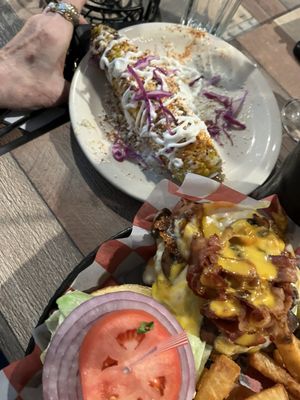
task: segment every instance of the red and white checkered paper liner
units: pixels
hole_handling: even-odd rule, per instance
[[[132,233],[128,238],[111,240],[104,243],[99,249],[94,262],[77,276],[72,285],[72,289],[83,290],[88,290],[92,288],[116,284],[121,281],[123,276],[128,275],[141,264],[141,268],[145,263],[155,252],[155,244],[150,232],[151,224],[151,217],[159,210],[163,208],[173,209],[176,204],[183,198],[199,202],[222,201],[228,201],[236,204],[238,208],[245,208],[264,209],[271,214],[280,211],[281,207],[276,196],[271,196],[263,201],[258,201],[238,192],[210,179],[191,174],[188,174],[180,187],[166,179],[159,183],[139,210],[134,219]],[[33,353],[26,357],[11,364],[0,372],[0,400],[42,400],[41,378],[42,374],[42,365],[39,358],[40,353],[47,345],[44,334],[44,325],[33,332],[36,344]],[[300,240],[299,228],[291,224],[289,241],[296,247]]]

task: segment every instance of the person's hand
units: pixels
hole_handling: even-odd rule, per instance
[[[0,108],[21,109],[31,109],[54,106],[67,101],[69,89],[69,83],[64,79],[63,74],[65,60],[67,52],[73,33],[73,25],[59,14],[47,12],[30,17],[21,30],[4,48],[0,50],[0,77],[1,81],[0,94]]]

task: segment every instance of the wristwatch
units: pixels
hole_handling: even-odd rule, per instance
[[[80,15],[76,7],[73,5],[69,3],[61,2],[56,2],[52,1],[45,7],[45,12],[49,12],[58,13],[63,16],[66,20],[70,21],[76,27],[79,23],[79,19]]]

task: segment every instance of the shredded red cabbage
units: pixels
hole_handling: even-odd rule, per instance
[[[161,86],[162,91],[163,89],[163,81],[162,79],[157,72],[159,72],[164,75],[167,76],[168,76],[175,72],[175,70],[168,70],[164,68],[160,67],[155,67],[155,69],[153,71],[153,79],[157,81]]]
[[[232,101],[232,110],[231,110],[233,115],[236,116],[238,115],[241,110],[246,98],[248,92],[249,91],[245,90],[243,96],[239,98]]]
[[[162,79],[158,74],[155,68],[153,71],[153,79],[156,80],[157,83],[160,84],[161,88],[162,91],[163,89],[163,81]]]
[[[147,117],[148,127],[150,127],[152,123],[151,114],[151,104],[149,99],[147,96],[146,90],[145,90],[143,82],[138,75],[134,69],[129,65],[127,67],[128,72],[132,75],[136,82],[139,88],[140,93],[143,95],[142,99],[144,100],[146,109],[147,111]]]
[[[152,60],[157,60],[160,58],[158,57],[153,55],[149,55],[149,56],[144,57],[138,60],[133,66],[134,67],[139,69],[143,69],[147,67]]]
[[[115,159],[116,160],[120,162],[124,161],[127,157],[126,156],[126,152],[124,144],[117,141],[117,142],[113,144],[112,149],[112,154]]]
[[[191,81],[189,84],[190,87],[195,86],[193,85],[201,79],[204,79],[205,81],[205,86],[217,86],[221,79],[221,76],[219,75],[212,76],[210,79],[206,79],[204,75],[200,75],[200,76]]]
[[[238,120],[237,116],[241,110],[247,95],[246,89],[244,93],[240,98],[236,99],[231,98],[231,97],[210,91],[203,91],[201,94],[207,98],[215,101],[221,104],[224,107],[215,110],[215,120],[213,121],[211,120],[205,121],[208,130],[211,136],[217,139],[222,132],[227,136],[233,146],[233,142],[228,131],[230,129],[237,129],[242,130],[246,129],[246,125]]]
[[[200,76],[196,78],[189,83],[190,88],[191,87],[197,82],[201,79],[205,78],[203,77],[205,76],[201,75]]]
[[[178,122],[176,118],[172,112],[166,107],[161,103],[161,108],[166,117],[166,119],[168,122],[172,122],[173,121],[177,126]],[[169,118],[170,116],[171,120]]]
[[[220,135],[221,131],[220,128],[214,121],[210,120],[206,120],[205,123],[209,132],[212,137],[216,137],[216,138]]]
[[[165,149],[165,153],[168,154],[172,153],[174,151],[174,147],[169,147]]]
[[[229,97],[225,95],[220,95],[220,94],[209,91],[205,91],[201,94],[209,99],[214,100],[222,104],[227,108],[231,106],[232,99]]]
[[[147,116],[148,128],[152,125],[151,113],[151,109],[152,105],[150,100],[157,101],[159,104],[159,108],[165,116],[167,124],[167,128],[170,134],[174,134],[170,126],[171,122],[178,123],[175,117],[169,109],[163,105],[161,99],[172,96],[172,92],[166,91],[161,89],[161,90],[146,91],[143,82],[134,69],[130,66],[128,66],[128,71],[133,77],[137,83],[139,90],[133,95],[133,100],[137,101],[144,100],[147,112]]]
[[[223,132],[229,140],[231,144],[232,145],[233,145],[233,141],[230,135],[230,134],[227,129],[227,126],[224,122],[221,127]]]
[[[242,130],[246,129],[246,125],[243,123],[242,123],[235,118],[234,117],[232,112],[230,111],[225,111],[223,115],[224,120],[226,120],[227,124],[228,125],[234,127],[240,128]]]
[[[176,125],[178,124],[178,122],[176,118],[172,112],[166,107],[163,104],[161,100],[159,100],[160,109],[161,111],[164,115],[166,121],[166,125],[168,132],[172,135],[174,135],[174,131],[173,131],[171,126],[172,122]]]
[[[207,86],[211,86],[210,85],[214,86],[218,85],[219,81],[220,83],[221,77],[220,75],[214,75],[216,76],[212,76],[208,81],[207,79]]]
[[[152,91],[146,91],[143,93],[136,93],[133,98],[133,100],[137,101],[140,100],[144,100],[145,95],[146,93],[147,98],[150,99],[154,100],[158,100],[165,97],[169,97],[172,96],[172,93],[168,91],[160,90],[154,90]]]
[[[168,76],[176,72],[177,70],[178,69],[168,70],[167,69],[157,66],[156,65],[155,69],[163,74],[163,75]]]
[[[124,143],[119,137],[112,146],[112,154],[115,160],[121,162],[128,159],[134,160],[138,162],[142,167],[147,167],[147,165],[145,161],[141,155],[135,151],[129,146]]]

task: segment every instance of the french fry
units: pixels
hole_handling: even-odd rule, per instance
[[[276,364],[275,361],[265,354],[261,352],[257,352],[249,355],[249,364],[263,375],[277,383],[283,384],[287,390],[289,392],[298,399],[300,399],[300,384],[285,370]]]
[[[231,392],[229,396],[228,396],[226,400],[243,400],[248,399],[249,396],[253,394],[253,391],[245,387],[240,385],[236,385]]]
[[[291,340],[288,342],[275,342],[275,344],[289,373],[300,383],[300,352],[299,341],[293,334]]]
[[[247,398],[247,400],[289,400],[288,394],[287,393],[283,385],[279,384],[276,385],[268,389],[266,389],[257,394],[254,395]]]
[[[234,386],[235,382],[238,377],[240,373],[240,367],[233,361],[225,355],[221,355],[216,357],[215,361],[210,368],[200,379],[197,386],[197,392],[195,400],[223,400],[227,398]]]

